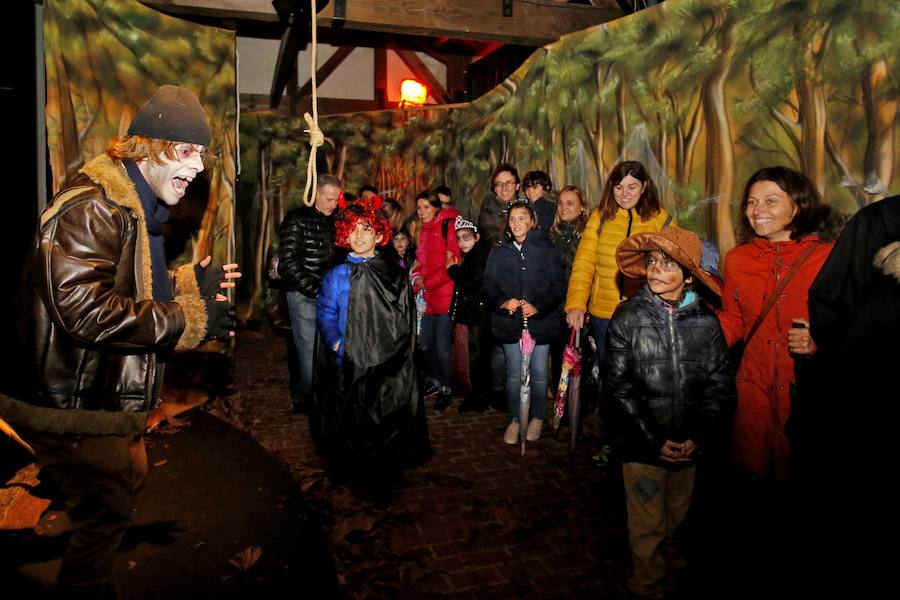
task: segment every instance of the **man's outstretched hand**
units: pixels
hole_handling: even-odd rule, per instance
[[[200,294],[204,299],[209,298],[223,290],[234,288],[237,280],[241,278],[242,274],[237,271],[238,263],[232,263],[224,265],[211,265],[212,260],[212,256],[208,256],[194,266],[195,274],[200,292]]]
[[[234,328],[234,319],[232,313],[232,306],[223,294],[217,294],[212,297],[205,297],[207,317],[207,333],[206,338],[226,341],[235,335]]]

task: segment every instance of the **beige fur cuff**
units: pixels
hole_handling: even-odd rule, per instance
[[[900,242],[893,242],[880,249],[876,256],[874,262],[875,266],[883,272],[897,280],[900,281]]]
[[[183,311],[185,322],[185,328],[176,346],[175,351],[195,348],[206,337],[208,325],[208,319],[204,300],[198,294],[182,294],[175,297],[175,302],[179,304]]]
[[[185,264],[175,270],[175,286],[176,294],[188,294],[199,295],[200,293],[193,264]]]

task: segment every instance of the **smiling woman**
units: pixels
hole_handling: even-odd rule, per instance
[[[772,167],[758,171],[748,180],[741,205],[745,229],[753,232],[751,240],[734,248],[725,258],[725,286],[719,318],[729,346],[744,340],[745,348],[737,376],[738,405],[734,421],[733,453],[737,463],[760,477],[773,477],[779,481],[787,481],[790,449],[784,428],[790,413],[795,357],[815,353],[814,332],[808,328],[807,292],[834,244],[823,239],[831,211],[821,200],[814,186],[803,174],[785,167]],[[768,310],[767,298],[778,295],[778,310]],[[789,281],[779,292],[776,288],[789,277]],[[794,321],[805,326],[796,328]]]

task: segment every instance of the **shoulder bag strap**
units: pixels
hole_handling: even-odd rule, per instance
[[[770,296],[756,320],[744,340],[745,347],[747,345],[760,326],[766,315],[772,308],[786,286],[800,267],[812,253],[815,249],[818,243],[812,243],[803,253],[784,278],[781,279],[778,285]]]

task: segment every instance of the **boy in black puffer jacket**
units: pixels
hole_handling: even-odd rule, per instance
[[[461,264],[454,256],[448,256],[447,270],[455,285],[449,313],[455,328],[465,328],[467,340],[465,360],[467,364],[471,389],[460,406],[459,412],[486,411],[489,405],[488,398],[491,391],[491,355],[493,340],[490,331],[490,312],[486,309],[481,290],[484,273],[490,248],[483,242],[475,224],[457,215],[455,226],[458,244],[463,255]]]
[[[606,388],[610,390],[617,428],[623,440],[622,457],[633,571],[627,587],[640,598],[662,598],[667,584],[674,582],[677,550],[673,533],[684,520],[692,499],[698,454],[716,442],[721,413],[734,401],[735,393],[725,340],[717,319],[691,286],[701,284],[720,296],[719,284],[700,267],[701,241],[694,233],[677,227],[668,227],[659,233],[634,234],[618,246],[616,258],[620,271],[630,277],[645,277],[647,282],[633,297],[618,307],[610,320],[605,359]]]

